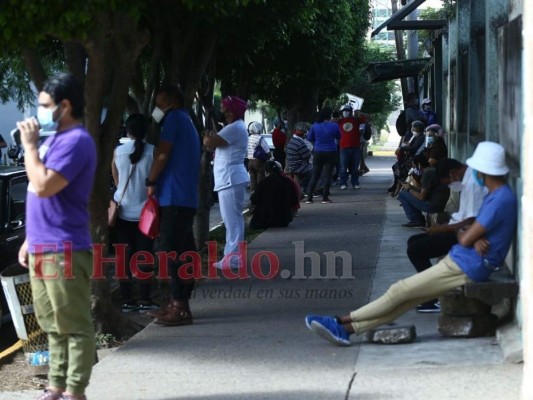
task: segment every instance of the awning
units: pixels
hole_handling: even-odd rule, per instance
[[[399,61],[370,63],[366,69],[369,81],[371,83],[409,77],[414,77],[419,75],[431,61],[431,58],[421,58],[417,59],[410,59]]]
[[[406,21],[402,21],[404,18],[420,6],[426,0],[415,0],[401,8],[401,9],[373,31],[371,35],[373,37],[380,33],[385,27],[389,30],[431,30],[440,29],[447,25],[447,20],[426,20]]]

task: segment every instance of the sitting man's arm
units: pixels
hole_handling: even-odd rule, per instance
[[[484,235],[485,235],[486,231],[484,227],[476,221],[473,224],[466,228],[462,228],[457,231],[458,243],[465,247],[475,247],[477,253],[482,256],[487,253],[489,248],[490,244]]]

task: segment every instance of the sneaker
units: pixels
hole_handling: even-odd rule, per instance
[[[312,204],[313,202],[314,201],[309,199],[304,203],[308,204]]]
[[[236,258],[231,258],[229,262],[224,259],[221,260],[214,263],[213,264],[213,268],[220,270],[235,269],[240,269],[240,265],[239,260],[235,259]]]
[[[344,184],[340,186],[341,191],[342,190],[346,190],[347,189],[347,185]]]
[[[139,310],[139,306],[134,302],[127,302],[122,305],[121,310],[124,313],[135,312]]]
[[[424,313],[437,313],[441,310],[439,301],[431,301],[418,305],[417,308],[417,312]]]
[[[338,345],[345,346],[350,346],[351,344],[348,332],[338,323],[334,317],[327,316],[325,317],[320,317],[313,320],[310,324],[311,328],[310,329],[319,336],[326,340]]]
[[[353,189],[360,189],[361,188],[360,185],[355,185],[354,184]]]
[[[138,302],[140,303],[138,309],[139,313],[146,313],[160,308],[160,305],[157,304],[152,302],[150,299],[149,301],[143,302]]]
[[[305,321],[306,325],[309,330],[313,330],[312,326],[311,328],[311,322],[319,320],[324,317],[316,315],[309,315],[305,317]]]
[[[327,204],[332,203],[332,200],[328,198],[324,199],[320,202],[323,204]]]
[[[62,392],[58,392],[52,391],[48,389],[43,390],[45,391],[35,400],[62,400],[63,398]]]

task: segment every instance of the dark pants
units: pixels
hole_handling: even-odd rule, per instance
[[[115,227],[118,243],[123,244],[127,244],[125,264],[126,262],[125,272],[128,278],[119,280],[122,297],[125,302],[133,301],[133,281],[130,263],[132,255],[138,252],[143,251],[153,253],[153,240],[142,234],[138,228],[138,221],[129,221],[117,218]],[[140,300],[145,301],[150,300],[150,280],[140,280]],[[139,269],[144,272],[148,272],[154,268],[150,266],[139,265]]]
[[[313,158],[313,174],[309,184],[308,191],[307,190],[308,200],[312,201],[312,197],[316,187],[316,185],[322,173],[323,168],[325,172],[324,180],[323,199],[327,199],[329,196],[329,191],[331,183],[332,173],[334,168],[337,161],[337,155],[336,150],[332,152],[318,152],[314,153]]]
[[[421,272],[431,267],[432,265],[430,259],[445,256],[454,245],[458,243],[456,234],[453,232],[449,233],[430,234],[424,233],[411,236],[408,240],[407,253],[409,259],[414,266],[417,272]]]
[[[170,252],[175,251],[177,256],[175,261],[169,261],[168,270],[172,278],[171,283],[171,289],[173,300],[180,301],[188,301],[194,288],[195,283],[194,279],[184,280],[179,277],[178,271],[183,262],[179,261],[180,254],[187,251],[196,251],[196,248],[193,231],[193,223],[196,210],[188,207],[174,206],[160,207],[161,214],[160,235],[160,251]]]

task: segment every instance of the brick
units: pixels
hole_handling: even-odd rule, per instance
[[[416,329],[414,325],[409,326],[398,326],[387,328],[382,328],[371,331],[367,333],[366,337],[370,342],[384,344],[400,344],[409,343],[413,342],[416,338]]]
[[[476,316],[487,315],[491,313],[491,306],[477,299],[464,297],[465,296],[461,290],[455,290],[450,292],[439,298],[441,309],[441,314],[460,317]]]
[[[444,315],[440,315],[438,323],[438,330],[443,336],[450,337],[470,337],[491,336],[495,334],[497,323],[497,317],[491,314],[487,315],[468,317],[459,317]]]

